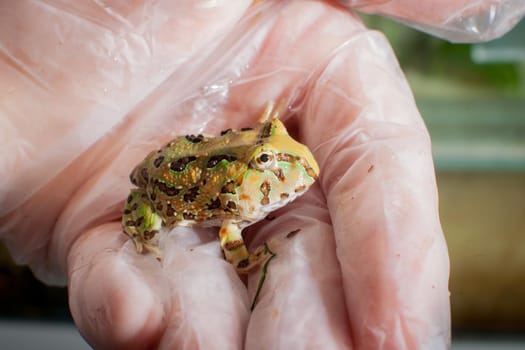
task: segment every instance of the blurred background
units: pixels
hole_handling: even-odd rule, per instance
[[[498,40],[481,44],[452,44],[382,18],[369,16],[364,19],[368,25],[381,31],[388,37],[413,90],[418,105],[431,134],[440,198],[440,215],[449,250],[451,265],[450,283],[453,333],[453,349],[525,349],[525,20],[521,21],[514,30]]]
[[[382,31],[390,40],[412,87],[419,107],[431,134],[440,194],[440,214],[449,249],[451,264],[450,288],[451,292],[453,336],[453,349],[525,349],[525,21],[501,39],[485,44],[451,44],[383,18],[367,16],[363,19],[371,27]],[[0,349],[89,349],[73,326],[67,304],[67,291],[62,288],[50,288],[38,282],[27,268],[15,266],[4,247],[0,246]]]

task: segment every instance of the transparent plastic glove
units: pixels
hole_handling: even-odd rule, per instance
[[[278,348],[311,349],[443,349],[450,341],[447,251],[438,218],[437,198],[429,138],[407,84],[383,35],[366,29],[350,12],[322,2],[261,2],[249,8],[249,2],[135,2],[131,4],[67,3],[12,2],[1,7],[1,128],[0,235],[18,262],[29,264],[38,277],[49,283],[68,282],[71,312],[81,333],[95,348],[258,349]],[[260,273],[250,274],[246,287],[232,267],[222,259],[215,231],[177,228],[161,240],[164,257],[162,264],[149,255],[138,255],[119,226],[123,203],[131,186],[127,174],[148,153],[176,135],[203,132],[216,135],[220,130],[251,125],[258,117],[267,101],[290,97],[292,112],[285,121],[292,133],[312,149],[321,167],[321,177],[307,194],[244,233],[252,249],[267,241],[275,252],[256,310],[249,311]]]
[[[338,0],[341,4],[364,12],[384,15],[426,32],[454,42],[468,42],[485,41],[502,36],[525,16],[525,1],[521,0]]]

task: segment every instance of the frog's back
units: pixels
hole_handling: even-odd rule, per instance
[[[242,175],[247,167],[247,160],[250,148],[255,147],[257,132],[250,129],[238,132],[227,130],[217,137],[198,135],[189,135],[177,137],[157,151],[151,152],[131,173],[130,178],[133,184],[146,190],[154,209],[163,219],[167,226],[178,224],[208,221],[210,225],[220,224],[223,219],[239,217],[238,209],[236,204],[238,200],[236,189],[242,181]]]

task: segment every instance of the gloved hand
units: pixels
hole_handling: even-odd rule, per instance
[[[446,349],[450,339],[447,252],[439,222],[436,187],[429,138],[405,79],[384,36],[366,29],[354,14],[329,2],[231,1],[219,3],[209,1],[55,2],[12,2],[0,5],[1,138],[0,235],[17,262],[29,265],[39,278],[53,285],[68,282],[71,312],[82,334],[94,348],[256,349],[261,348],[400,348]],[[177,228],[163,238],[164,259],[161,265],[150,255],[138,255],[120,226],[123,202],[132,186],[127,178],[132,167],[148,153],[177,135],[203,132],[214,135],[223,129],[250,126],[257,118],[267,101],[288,97],[292,102],[293,116],[284,121],[295,136],[310,147],[319,162],[322,176],[307,194],[276,213],[275,218],[250,227],[244,235],[252,248],[271,240],[277,256],[271,263],[258,305],[252,313],[249,309],[259,278],[259,271],[248,276],[247,289],[231,265],[223,261],[215,230]],[[443,9],[435,23],[426,11],[421,20],[437,27],[457,10],[438,1],[425,1],[426,6]],[[406,2],[393,1],[367,8],[411,20],[400,15]],[[414,2],[412,12],[421,4]]]
[[[369,13],[386,15],[413,27],[453,42],[469,42],[494,39],[504,34],[522,19],[525,13],[525,2],[518,0],[446,0],[442,1],[398,0],[338,0],[342,5]]]

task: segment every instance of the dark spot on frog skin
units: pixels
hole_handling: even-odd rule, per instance
[[[280,194],[280,198],[283,200],[287,199],[289,196],[289,194],[288,193],[284,193],[284,192]]]
[[[214,167],[223,160],[225,160],[229,162],[233,162],[233,161],[237,160],[237,157],[233,155],[226,154],[224,155],[217,155],[211,156],[208,160],[207,164],[207,168],[212,168]]]
[[[242,240],[236,240],[232,241],[229,241],[224,244],[224,248],[229,251],[232,251],[239,248],[243,246],[244,244]]]
[[[248,266],[249,264],[249,259],[247,259],[249,258],[245,259],[241,261],[237,264],[237,268],[244,268]]]
[[[271,188],[270,185],[269,180],[268,182],[267,180],[263,182],[260,187],[261,192],[265,197],[268,196],[269,193]]]
[[[173,207],[170,205],[168,205],[166,209],[166,214],[169,216],[173,216],[175,215],[175,211]]]
[[[185,212],[183,214],[183,218],[186,220],[193,220],[195,219],[195,215],[193,213]]]
[[[136,227],[137,226],[141,226],[142,225],[144,221],[144,217],[143,216],[138,218],[137,218],[135,222]]]
[[[276,157],[278,161],[289,162],[291,163],[292,162],[296,160],[296,157],[292,155],[285,153],[278,153]]]
[[[187,190],[183,198],[185,202],[191,202],[195,201],[198,195],[199,195],[200,189],[197,185],[196,187],[193,187]]]
[[[156,158],[153,163],[156,168],[160,167],[160,166],[164,160],[165,158],[164,156],[160,156]]]
[[[129,179],[132,184],[136,186],[138,186],[138,182],[136,180],[135,175],[134,177],[135,173],[136,172],[133,172],[129,175]],[[132,199],[131,194],[129,198],[128,196],[128,201],[131,201]],[[131,200],[130,199],[131,197]]]
[[[207,204],[207,208],[211,210],[220,208],[221,204],[221,202],[219,198],[216,198],[211,201],[211,202]]]
[[[131,220],[127,220],[125,223],[125,226],[132,227],[136,226],[135,221]]]
[[[142,177],[146,183],[147,181],[148,183],[149,176],[148,172],[146,168],[142,168],[140,172]]]
[[[159,181],[157,181],[156,184],[157,188],[164,193],[169,196],[176,196],[180,193],[180,189],[168,186],[166,184]]]
[[[132,211],[128,209],[125,209],[123,213],[125,214],[123,215],[127,215],[131,214]]]
[[[150,196],[150,200],[152,201],[156,201],[156,194],[155,193],[151,193]]]
[[[265,123],[261,130],[260,134],[258,136],[259,139],[264,139],[268,138],[271,135],[272,123],[270,122],[266,123]]]
[[[227,208],[231,209],[232,210],[236,210],[237,208],[237,207],[236,203],[232,201],[228,201],[227,204]]]
[[[242,130],[241,131],[245,132],[243,131],[249,131],[254,129],[250,127],[244,127],[240,129]]]
[[[274,174],[279,180],[279,181],[284,182],[286,179],[283,172],[281,168],[276,168],[278,169],[273,169],[272,171]]]
[[[130,204],[133,200],[133,196],[130,194],[127,198],[127,203]]]
[[[134,211],[138,209],[138,203],[134,203],[131,207],[130,209],[132,210],[130,211]]]
[[[263,198],[261,199],[261,203],[262,205],[266,205],[269,204],[269,195],[271,188],[269,181],[265,181],[261,184],[260,189],[261,193],[263,194]]]
[[[194,143],[198,143],[202,141],[203,139],[204,138],[202,134],[197,134],[199,135],[186,135],[185,138],[190,142]]]
[[[302,191],[307,187],[304,185],[300,185],[296,187],[294,191],[297,193]]]
[[[154,238],[156,234],[158,234],[159,231],[157,230],[152,230],[150,231],[145,231],[143,234],[143,238],[146,240],[150,240]]]
[[[303,166],[306,172],[309,176],[315,180],[319,177],[318,176],[314,171],[308,164],[306,160],[300,157],[296,157],[297,161],[301,166]]]
[[[228,129],[224,130],[220,132],[221,137],[222,136],[233,131],[232,130],[231,128]]]
[[[162,203],[157,203],[156,208],[157,211],[161,212],[163,210],[163,206]]]
[[[226,194],[235,194],[235,185],[234,181],[229,180],[221,189],[221,193]]]
[[[189,163],[196,160],[196,157],[194,156],[186,156],[188,157],[183,157],[171,162],[170,167],[171,170],[179,172],[184,170],[188,164]]]

